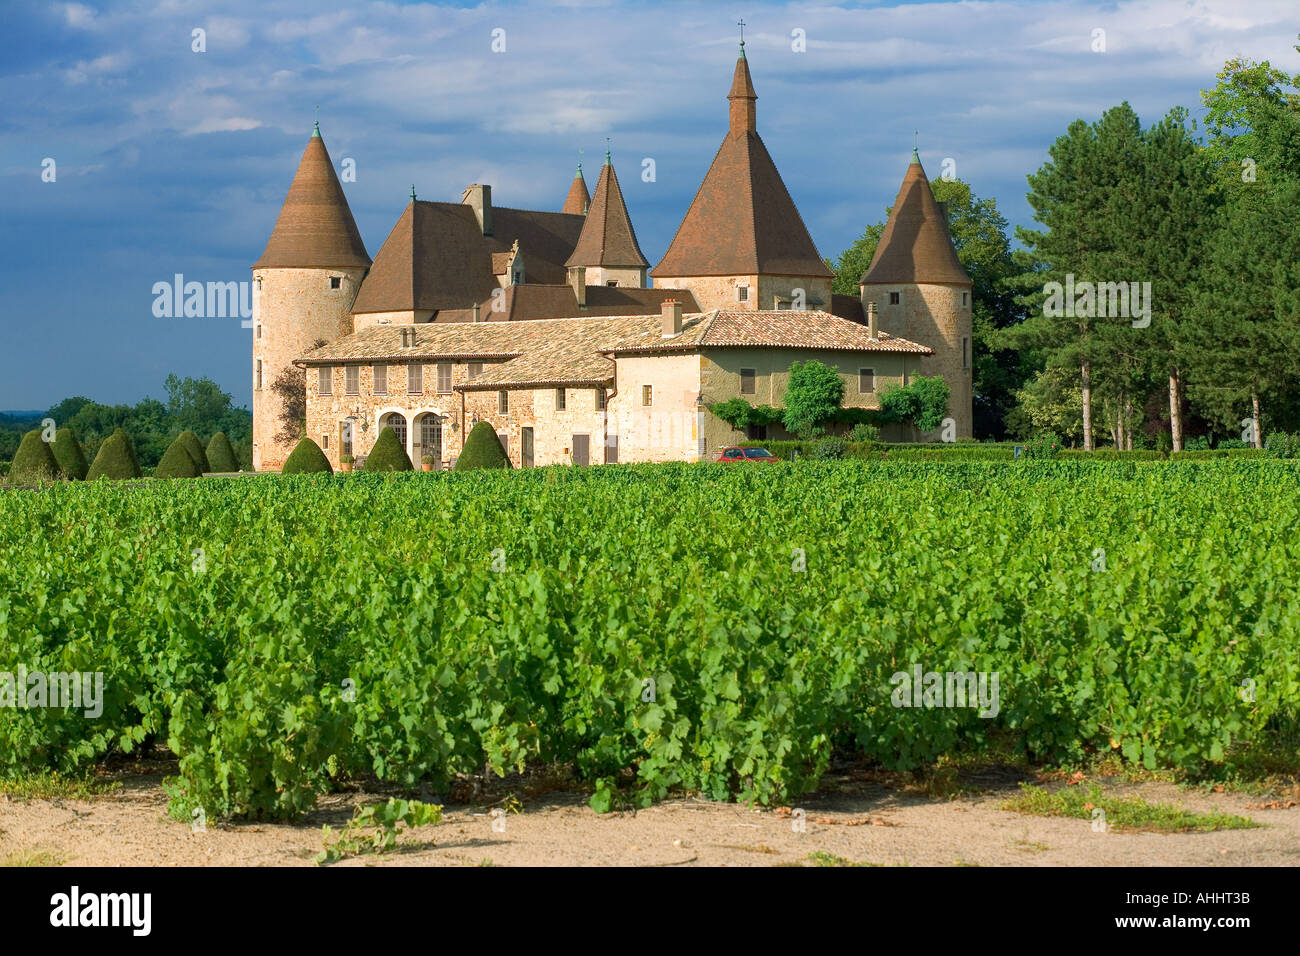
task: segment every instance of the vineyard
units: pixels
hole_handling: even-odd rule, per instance
[[[1300,462],[1229,459],[1213,461],[810,462],[761,468],[673,465],[464,473],[280,477],[74,484],[0,494],[0,672],[102,672],[102,715],[61,707],[0,706],[0,775],[85,771],[107,755],[165,744],[180,762],[168,789],[178,816],[293,818],[349,776],[443,789],[456,775],[565,762],[593,790],[592,806],[645,805],[681,788],[719,799],[780,802],[813,788],[836,751],[899,769],[920,768],[945,755],[1018,753],[1047,764],[1113,751],[1132,764],[1205,772],[1295,742],[1300,724]],[[897,706],[893,674],[924,670],[998,675],[996,716],[969,707]]]

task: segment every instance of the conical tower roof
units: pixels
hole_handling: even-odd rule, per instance
[[[585,215],[588,209],[590,198],[582,171],[581,165],[579,162],[576,174],[561,211],[567,214]]]
[[[368,267],[371,263],[317,126],[309,140],[267,246],[253,268],[341,268]]]
[[[834,276],[820,255],[756,129],[755,92],[743,49],[736,65],[729,101],[730,127],[688,211],[662,260],[652,270],[653,275],[666,277],[755,275],[759,274],[826,277]]]
[[[971,280],[960,262],[951,237],[946,215],[935,197],[915,150],[870,265],[860,280],[860,285],[877,284],[925,283],[971,284]]]
[[[615,172],[607,154],[580,236],[565,266],[641,267],[649,266],[638,245]]]

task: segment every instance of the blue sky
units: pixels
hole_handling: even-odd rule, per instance
[[[180,273],[199,282],[246,280],[270,233],[319,106],[322,131],[335,163],[354,158],[357,181],[344,186],[369,253],[374,256],[415,186],[421,199],[456,200],[468,182],[490,182],[497,205],[559,209],[581,154],[593,188],[608,136],[638,237],[652,264],[663,254],[725,131],[739,20],[744,17],[761,133],[822,254],[834,257],[892,202],[918,129],[921,157],[933,178],[947,156],[980,196],[994,196],[1012,224],[1029,224],[1025,180],[1073,118],[1091,119],[1126,98],[1148,124],[1177,104],[1194,109],[1226,59],[1240,54],[1300,73],[1294,0],[1150,0],[1118,3],[1004,2],[818,4],[601,2],[447,4],[355,2],[333,9],[312,0],[7,2],[0,40],[0,276],[8,295],[0,320],[0,408],[41,408],[75,393],[112,403],[162,396],[167,373],[212,377],[244,404],[250,402],[250,332],[236,319],[154,318],[152,285]],[[206,30],[206,52],[191,51],[195,28]],[[41,181],[45,158],[56,161],[56,181]],[[655,160],[655,182],[640,177],[645,157]],[[491,50],[495,29],[505,30],[505,52]],[[1091,50],[1097,29],[1105,30],[1105,52]],[[794,30],[807,38],[804,52],[793,50]]]

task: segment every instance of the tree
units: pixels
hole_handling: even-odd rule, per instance
[[[92,481],[102,477],[116,480],[138,478],[142,474],[128,435],[121,429],[117,429],[102,443],[87,475],[87,480]]]
[[[207,458],[212,472],[219,473],[230,473],[240,471],[240,466],[233,448],[224,432],[218,431],[211,439],[206,449]]]
[[[300,440],[283,465],[281,473],[285,475],[323,473],[333,474],[332,467],[328,459],[320,448],[312,439],[305,437]]]
[[[66,478],[74,480],[84,480],[88,470],[88,464],[83,450],[71,428],[64,427],[57,430],[51,450],[58,464],[60,470]]]
[[[177,438],[166,451],[155,470],[155,476],[159,478],[197,478],[200,474],[199,468],[182,436]]]
[[[41,430],[33,429],[25,434],[12,462],[10,472],[10,480],[19,484],[40,484],[58,480],[61,476],[60,469],[48,443],[43,440]]]
[[[413,466],[402,444],[391,427],[386,426],[381,431],[365,462],[365,471],[372,472],[411,471]]]
[[[472,428],[463,448],[456,461],[455,470],[459,471],[483,469],[510,468],[510,462],[491,424],[485,421],[480,421]]]
[[[909,422],[919,431],[932,431],[939,428],[948,412],[950,388],[942,376],[918,377],[905,386],[895,386],[882,392],[880,397],[882,416],[888,422]]]
[[[791,364],[789,382],[784,395],[782,420],[785,428],[806,440],[822,433],[824,424],[832,419],[840,408],[844,387],[844,383],[837,370],[815,360]]]
[[[1032,353],[1000,346],[996,341],[996,332],[1024,321],[1028,311],[1007,283],[1025,268],[1012,256],[1008,222],[998,210],[994,198],[978,198],[966,181],[941,179],[929,183],[937,201],[946,203],[950,231],[958,257],[972,280],[972,382],[976,434],[982,437],[1004,437],[1004,417],[1014,405],[1014,393],[1040,366]],[[834,262],[833,292],[859,296],[859,280],[869,266],[892,208],[886,210],[886,218],[867,226],[862,236]]]

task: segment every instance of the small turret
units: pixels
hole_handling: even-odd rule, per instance
[[[580,162],[577,167],[577,171],[561,211],[567,214],[574,214],[585,215],[588,210],[590,198],[582,171],[582,166]]]
[[[579,267],[586,268],[586,283],[593,285],[615,284],[626,287],[644,288],[648,263],[640,249],[608,151],[580,236],[566,265],[570,272]]]

